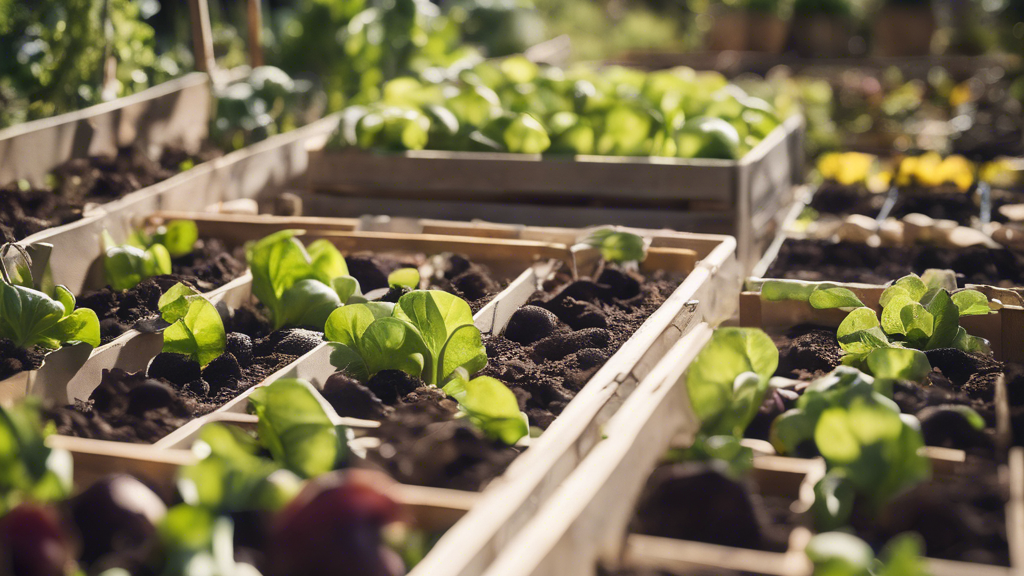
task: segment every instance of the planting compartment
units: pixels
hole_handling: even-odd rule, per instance
[[[601,437],[601,427],[677,339],[703,320],[718,322],[733,315],[740,274],[734,255],[735,243],[729,238],[641,230],[653,239],[649,264],[689,273],[681,285],[588,382],[546,432],[500,476],[488,485],[469,514],[440,540],[432,553],[415,569],[417,574],[433,573],[442,568],[448,574],[480,574],[483,570]],[[519,236],[539,238],[531,241],[487,240],[487,236],[501,233],[502,227],[488,229],[485,225],[476,236],[421,236],[418,251],[423,252],[423,243],[462,244],[478,251],[490,251],[503,243],[529,255],[526,264],[541,256],[541,266],[528,269],[501,294],[474,316],[484,334],[499,332],[511,316],[535,291],[539,279],[547,274],[547,257],[561,255],[583,269],[597,262],[597,251],[588,247],[570,250],[570,244],[550,244],[554,239],[579,239],[581,230],[518,228]],[[141,459],[140,469],[165,475],[186,455],[185,449],[203,423],[220,420],[246,425],[246,393],[209,415],[193,421],[152,446],[132,446],[128,448]],[[329,364],[330,348],[324,344],[265,380],[264,384],[284,377],[300,377],[319,385],[336,370]],[[393,233],[361,233],[321,231],[311,231],[307,239],[328,238],[344,249],[353,237],[364,236],[375,250],[402,245],[417,246],[417,240]],[[100,467],[124,446],[102,441],[60,437],[53,440],[85,454]],[[437,231],[466,231],[467,225],[456,223],[418,223]],[[269,231],[261,226],[251,234],[256,238]],[[536,246],[547,241],[548,253]],[[289,228],[295,222],[279,223]],[[147,457],[156,462],[146,465]]]
[[[593,575],[601,563],[614,575],[616,569],[660,571],[677,574],[702,573],[726,574],[753,573],[780,576],[810,576],[813,568],[803,552],[812,532],[800,525],[791,531],[786,552],[770,552],[628,533],[628,529],[647,478],[669,447],[690,446],[700,426],[690,410],[685,384],[686,371],[713,333],[712,327],[702,324],[681,339],[605,427],[605,439],[592,451],[485,574],[491,576]],[[1024,449],[1013,448],[997,477],[1006,502],[1005,511],[1010,568],[929,558],[929,570],[938,576],[963,574],[1004,575],[1019,573],[1024,556]],[[821,460],[756,455],[753,473],[761,485],[761,492],[782,494],[803,501],[825,468]],[[926,447],[923,452],[932,460],[935,478],[953,475],[966,457],[962,451]],[[743,441],[756,450],[762,442]]]
[[[354,215],[373,211],[372,203],[388,197],[390,214],[430,217],[483,217],[498,221],[512,218],[529,224],[582,226],[610,222],[639,227],[663,226],[677,230],[736,235],[740,261],[751,267],[780,228],[779,213],[790,204],[792,186],[801,179],[803,118],[792,116],[738,161],[690,159],[584,156],[557,158],[524,154],[424,151],[387,154],[355,150],[313,150],[306,182],[308,190],[342,196],[338,199],[307,199],[310,205]]]

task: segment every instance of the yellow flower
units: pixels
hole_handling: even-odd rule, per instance
[[[851,185],[866,182],[876,166],[877,158],[868,154],[851,152],[847,153],[829,153],[819,157],[818,170],[824,179],[835,181],[843,185]]]

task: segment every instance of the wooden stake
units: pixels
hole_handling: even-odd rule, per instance
[[[192,30],[194,55],[196,69],[203,72],[212,73],[215,68],[212,34],[207,0],[189,0],[190,17]]]
[[[248,45],[251,66],[255,68],[263,65],[264,61],[261,42],[262,28],[261,0],[247,0],[248,16]]]

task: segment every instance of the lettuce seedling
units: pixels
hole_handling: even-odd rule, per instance
[[[489,437],[513,446],[519,439],[530,433],[527,415],[520,411],[518,402],[513,392],[499,380],[484,375],[472,379],[464,368],[458,368],[443,388],[445,393],[459,402],[461,415],[466,417]]]
[[[595,231],[586,238],[583,243],[599,249],[605,261],[617,263],[636,262],[642,262],[646,256],[646,246],[643,237],[625,232],[618,232],[608,228],[603,228]]]
[[[323,327],[327,319],[334,310],[353,298],[361,296],[358,283],[350,276],[343,255],[326,239],[317,240],[306,247],[295,237],[301,231],[283,230],[265,237],[248,248],[247,257],[253,277],[253,293],[269,311],[275,330],[287,326],[300,326]]]
[[[172,270],[171,256],[168,250],[164,245],[156,243],[145,249],[129,244],[117,245],[105,230],[103,234],[104,253],[104,270],[107,283],[116,291],[130,290],[144,280],[154,276],[170,274]]]
[[[931,473],[931,461],[917,452],[924,446],[919,423],[913,416],[900,414],[887,402],[879,402],[876,397],[860,395],[851,399],[847,406],[831,406],[822,411],[814,429],[814,441],[829,470],[814,488],[815,500],[812,509],[818,531],[834,530],[848,524],[856,505],[868,515],[877,514],[891,499],[912,486],[929,478]]]
[[[165,292],[161,297],[158,304],[162,319],[170,324],[163,332],[163,352],[187,355],[204,367],[216,358],[223,354],[226,347],[226,334],[222,319],[215,306],[207,300],[194,289],[182,283],[178,283]]]
[[[195,222],[190,220],[174,220],[159,226],[153,234],[149,234],[144,230],[137,230],[131,234],[127,244],[146,250],[157,244],[163,245],[172,258],[178,258],[192,253],[195,244],[199,236],[198,228]]]
[[[328,319],[325,328],[325,339],[336,344],[331,362],[338,368],[364,380],[384,369],[401,370],[431,385],[441,384],[460,366],[472,375],[486,367],[487,357],[479,330],[473,325],[472,310],[464,300],[442,291],[416,290],[403,295],[396,305],[375,302],[345,306],[334,311]]]
[[[42,292],[13,282],[4,263],[0,262],[0,338],[10,339],[19,349],[37,346],[56,350],[66,344],[83,343],[94,347],[100,345],[100,331],[98,317],[92,309],[75,309],[76,299],[66,287],[59,285],[55,287],[53,297]],[[28,284],[32,284],[30,271],[26,268],[20,272]],[[6,246],[0,252],[6,252]]]
[[[814,566],[814,576],[927,576],[930,572],[923,556],[924,544],[920,536],[915,533],[903,533],[889,541],[877,558],[871,546],[866,542],[848,532],[826,532],[815,536],[807,543],[806,554]]]
[[[696,357],[687,374],[687,388],[691,406],[702,424],[700,433],[706,436],[725,435],[741,436],[757,412],[769,387],[769,380],[777,368],[780,354],[771,339],[762,330],[749,328],[719,328],[713,335],[710,341]]]
[[[0,406],[0,446],[4,447],[0,453],[0,517],[23,502],[45,503],[61,501],[71,496],[73,467],[70,453],[63,450],[50,448],[46,445],[46,437],[53,433],[52,425],[43,427],[38,399],[29,398],[12,407]]]

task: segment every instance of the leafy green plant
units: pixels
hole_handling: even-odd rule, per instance
[[[701,433],[706,436],[727,435],[741,436],[755,415],[769,387],[769,380],[777,368],[779,358],[778,351],[771,339],[762,330],[747,328],[721,328],[716,330],[708,344],[703,348],[689,368],[687,376],[687,389],[692,409],[701,422]]]
[[[301,326],[322,327],[333,311],[344,303],[360,295],[358,282],[349,276],[343,255],[326,239],[317,240],[305,248],[296,237],[300,231],[286,230],[269,235],[247,248],[247,257],[253,278],[253,292],[270,313],[275,330],[287,326]]]
[[[432,385],[442,384],[459,366],[474,375],[487,365],[487,357],[479,331],[473,324],[472,310],[465,301],[446,292],[419,290],[404,294],[394,306],[376,302],[346,306],[334,311],[326,323],[325,338],[336,344],[332,362],[336,367],[364,380],[383,369],[401,370]]]
[[[807,545],[806,554],[814,566],[813,576],[927,576],[929,572],[923,555],[924,547],[921,537],[915,533],[903,533],[889,541],[877,557],[869,544],[853,535],[845,532],[827,532],[814,536]]]
[[[19,349],[38,346],[55,350],[66,344],[83,343],[94,347],[100,345],[100,331],[98,317],[92,309],[75,309],[76,299],[66,287],[59,285],[55,287],[53,297],[32,288],[14,283],[0,256],[0,337],[11,340]],[[31,274],[25,266],[18,275],[32,285]],[[13,245],[5,245],[0,251],[0,255],[5,254]]]
[[[118,245],[105,230],[103,234],[104,254],[104,270],[107,283],[116,291],[130,290],[143,281],[154,276],[172,273],[171,256],[168,250],[163,244],[155,243],[145,249],[129,244]]]
[[[471,379],[467,371],[460,366],[442,389],[446,394],[458,401],[462,414],[490,437],[512,446],[521,438],[529,434],[529,426],[526,414],[520,411],[518,402],[513,392],[500,381],[491,377],[481,376]]]
[[[860,395],[852,398],[846,406],[831,406],[822,411],[814,428],[814,442],[827,464],[829,470],[814,488],[815,496],[812,510],[818,530],[833,530],[848,524],[855,507],[860,507],[869,515],[876,514],[894,497],[903,491],[929,478],[931,473],[930,460],[917,453],[924,445],[917,418],[899,414],[890,403],[879,402],[876,397]]]
[[[70,454],[66,451],[47,447],[45,438],[53,433],[52,425],[44,427],[40,415],[38,400],[29,398],[12,407],[0,406],[0,460],[0,517],[23,502],[47,503],[61,501],[71,495],[73,467]]]
[[[582,242],[600,250],[604,260],[608,262],[620,263],[631,262],[642,262],[646,256],[646,244],[642,236],[626,232],[619,232],[609,228],[595,230]]]
[[[178,283],[170,288],[161,297],[158,304],[162,319],[170,324],[163,332],[163,352],[167,352],[187,355],[204,367],[223,353],[226,346],[226,334],[222,319],[215,306],[207,300],[194,289],[182,283]]]
[[[158,227],[152,234],[140,229],[132,233],[128,240],[129,245],[146,250],[157,244],[164,246],[171,258],[179,258],[191,253],[199,236],[198,228],[195,222],[190,220],[172,220]]]

